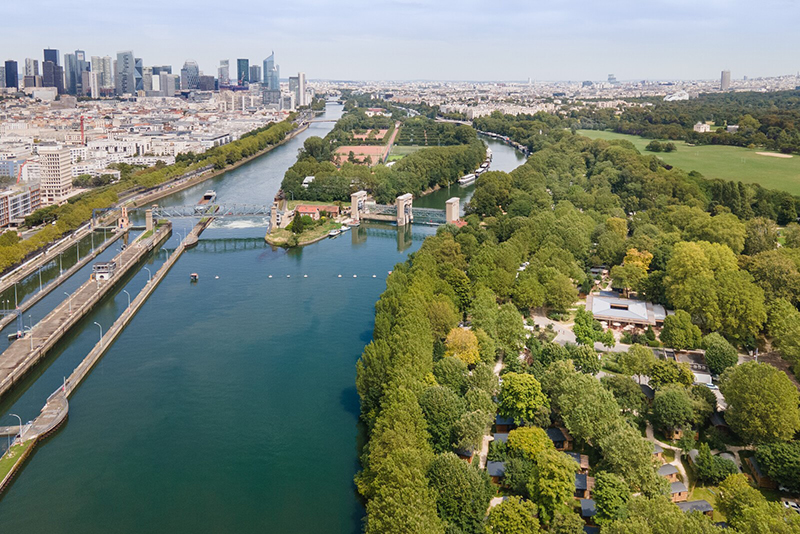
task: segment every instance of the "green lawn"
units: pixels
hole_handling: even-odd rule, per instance
[[[711,504],[714,509],[712,519],[715,522],[726,521],[726,517],[718,511],[716,501],[718,489],[716,486],[711,487],[697,486],[691,492],[689,496],[689,501],[698,500],[705,500]]]
[[[795,155],[791,158],[781,158],[760,155],[756,152],[766,152],[761,149],[752,150],[740,147],[708,145],[702,146],[690,146],[683,142],[675,141],[677,151],[670,153],[659,153],[645,152],[644,147],[652,140],[634,136],[607,131],[587,130],[578,130],[579,134],[589,137],[608,140],[623,139],[630,141],[644,154],[656,154],[667,164],[679,167],[687,171],[696,170],[706,177],[760,184],[767,188],[777,189],[800,195],[800,156]]]
[[[33,445],[34,441],[32,440],[25,441],[26,442],[12,446],[0,460],[0,481],[2,481],[17,462],[19,458],[27,449]]]
[[[417,151],[429,147],[423,146],[416,146],[418,145],[410,146],[402,146],[395,144],[391,150],[390,160],[392,156],[404,156],[408,155]]]

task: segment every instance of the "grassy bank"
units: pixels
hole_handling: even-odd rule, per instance
[[[752,150],[740,147],[712,145],[692,146],[680,141],[673,141],[677,147],[676,152],[666,153],[645,152],[645,146],[653,140],[609,131],[587,130],[578,130],[578,133],[590,138],[608,140],[623,139],[632,142],[642,154],[654,154],[670,165],[676,166],[688,171],[696,170],[706,177],[760,184],[764,187],[786,191],[792,194],[800,195],[800,155],[789,158],[770,157],[758,154],[762,149]]]
[[[4,480],[8,474],[12,471],[23,456],[34,444],[34,440],[29,440],[24,443],[13,445],[0,460],[0,482]]]

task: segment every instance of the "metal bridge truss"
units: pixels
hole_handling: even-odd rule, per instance
[[[446,214],[445,210],[429,208],[412,207],[411,211],[413,215],[413,224],[420,224],[441,225],[446,223]],[[397,217],[397,209],[396,205],[366,204],[364,212],[368,214],[385,215]]]
[[[244,204],[215,204],[204,209],[196,205],[188,206],[153,207],[153,219],[198,218],[209,216],[213,216],[217,219],[224,219],[230,217],[270,217],[271,206],[252,205]]]

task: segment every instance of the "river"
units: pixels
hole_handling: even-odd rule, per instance
[[[364,511],[355,493],[353,477],[358,468],[357,447],[358,399],[354,384],[356,360],[372,336],[374,304],[385,287],[387,272],[413,252],[434,229],[415,226],[399,232],[394,226],[367,225],[300,250],[273,250],[264,244],[261,222],[228,220],[215,223],[202,236],[199,246],[183,255],[160,286],[72,398],[68,423],[40,446],[0,501],[0,516],[4,531],[68,533],[210,532],[359,533]],[[147,281],[145,269],[129,275],[110,298],[90,314],[0,408],[0,414],[14,413],[33,420],[47,397],[89,351],[100,335],[95,321],[107,328],[128,304],[123,288],[135,295]],[[317,123],[293,140],[244,166],[159,202],[163,205],[194,204],[206,189],[216,189],[220,201],[268,205],[306,137],[325,134],[333,123]],[[63,291],[58,289],[31,310],[44,315]],[[167,255],[157,250],[144,263],[153,273]],[[176,233],[191,228],[192,220],[175,220]],[[339,118],[342,107],[329,105],[326,118]],[[88,276],[84,271],[69,282],[76,285]],[[171,237],[163,248],[174,249],[178,237]],[[189,273],[199,273],[199,283],[190,285]],[[13,424],[13,418],[2,417],[0,424]],[[496,163],[502,150],[493,148]]]

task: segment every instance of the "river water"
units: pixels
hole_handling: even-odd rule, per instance
[[[297,250],[272,250],[264,244],[262,221],[228,220],[215,223],[202,236],[199,246],[183,255],[147,303],[71,399],[69,420],[61,430],[41,445],[0,501],[3,531],[90,533],[360,532],[363,510],[351,481],[358,468],[357,447],[358,399],[354,384],[356,360],[372,336],[374,304],[385,287],[386,274],[435,230],[416,226],[398,232],[394,226],[364,225],[340,236]],[[135,295],[148,280],[144,269],[128,276],[114,294],[84,320],[0,408],[2,415],[11,412],[33,420],[49,395],[89,351],[100,336],[96,321],[107,328],[128,304],[123,288]],[[205,189],[216,189],[220,201],[268,205],[306,137],[325,134],[333,124],[320,122],[274,151],[229,173],[160,201],[162,205],[195,204]],[[156,251],[144,263],[153,273],[164,261],[167,252]],[[32,313],[47,314],[60,289],[32,308]],[[176,234],[191,227],[193,220],[175,220]],[[329,105],[326,118],[339,118],[342,107]],[[495,162],[504,148],[513,156],[512,148],[493,146]],[[178,238],[171,237],[163,248],[174,249]],[[190,285],[189,273],[199,273],[199,283]],[[88,276],[84,271],[70,282],[76,285]],[[13,418],[2,417],[0,424],[12,424]]]

